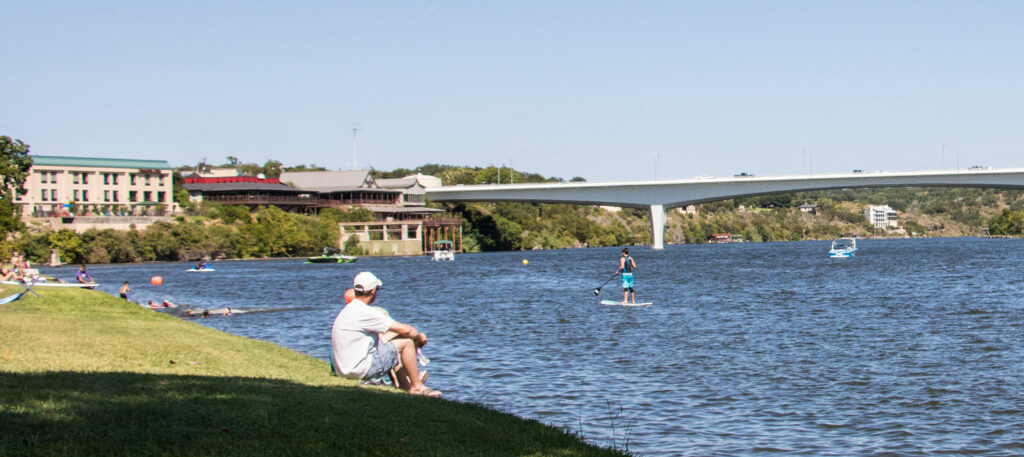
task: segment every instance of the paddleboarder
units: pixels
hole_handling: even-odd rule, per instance
[[[622,276],[623,297],[622,304],[627,304],[627,298],[629,298],[632,303],[635,303],[634,277],[632,271],[637,268],[635,263],[629,254],[628,248],[623,248],[621,257],[620,258],[620,265],[616,273],[622,272]]]

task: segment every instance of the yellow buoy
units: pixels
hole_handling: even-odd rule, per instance
[[[528,261],[527,259],[523,259],[522,262],[523,265],[528,265]]]

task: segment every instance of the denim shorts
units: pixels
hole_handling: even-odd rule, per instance
[[[384,342],[378,339],[378,345],[370,350],[371,365],[365,376],[361,379],[367,380],[374,379],[385,375],[393,368],[398,365],[399,360],[397,348],[392,341]]]

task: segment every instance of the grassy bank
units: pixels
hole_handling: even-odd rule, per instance
[[[354,382],[329,376],[326,363],[266,342],[242,338],[145,309],[98,291],[40,289],[41,298],[30,296],[0,307],[0,448],[0,455],[273,455],[428,455],[607,456],[624,454],[592,446],[559,429],[474,405],[412,396],[388,389],[358,387]],[[10,295],[16,288],[0,286],[0,297]]]

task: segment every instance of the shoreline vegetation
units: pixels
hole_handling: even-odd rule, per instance
[[[728,233],[750,242],[828,240],[847,235],[863,237],[897,237],[1024,236],[1024,191],[965,188],[880,188],[876,189],[847,189],[761,196],[701,204],[688,212],[674,208],[667,213],[665,244],[707,243],[716,234]],[[254,208],[192,202],[180,186],[175,197],[185,212],[175,215],[173,222],[158,222],[142,230],[89,230],[79,233],[64,229],[56,232],[29,226],[0,242],[0,259],[7,259],[12,252],[21,252],[36,265],[48,261],[52,248],[60,251],[63,263],[90,264],[237,259],[297,258],[320,254],[325,246],[340,247],[344,255],[366,255],[354,239],[339,240],[338,222],[372,222],[373,213],[358,206],[344,210],[326,208],[316,215],[288,213],[274,206]],[[592,206],[509,202],[485,203],[427,203],[462,218],[464,252],[482,252],[651,244],[650,218],[646,210]],[[417,173],[439,176],[446,185],[497,183],[561,182],[565,180],[498,167],[478,168],[429,164],[417,168],[386,171],[370,170],[375,178],[395,178]],[[868,205],[888,205],[899,213],[899,231],[870,228],[863,214]],[[234,164],[244,170],[281,174],[281,163],[274,161],[261,167],[255,164]],[[818,206],[815,213],[806,213],[797,208],[807,202]],[[175,183],[180,183],[180,174],[194,167],[180,167],[175,174]],[[586,181],[576,176],[571,182]]]
[[[270,343],[233,335],[147,309],[106,294],[88,290],[45,290],[0,307],[0,430],[0,455],[186,455],[265,456],[296,455],[625,456],[627,452],[591,445],[572,432],[477,405],[409,395],[390,388],[360,386],[354,381],[331,376],[327,363]],[[0,286],[0,297],[19,291],[13,286]]]

